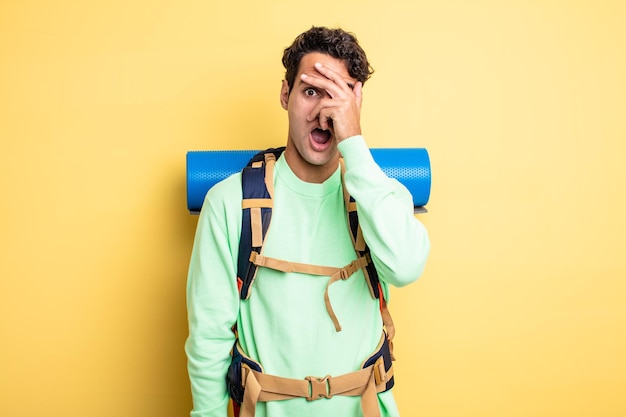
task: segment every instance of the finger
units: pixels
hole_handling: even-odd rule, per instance
[[[329,68],[320,63],[315,63],[315,67],[318,72],[326,78],[330,80],[336,85],[345,91],[354,89],[350,85],[342,78],[340,74]]]
[[[301,80],[305,83],[312,86],[324,91],[332,98],[337,97],[341,92],[340,87],[331,80],[326,78],[318,77],[313,75],[301,74]]]
[[[313,121],[317,119],[319,123],[319,127],[324,130],[326,130],[332,127],[334,114],[334,108],[331,106],[327,106],[320,102],[311,112],[307,117],[307,121]]]
[[[360,81],[355,84],[353,91],[355,95],[356,101],[357,106],[359,110],[361,109],[362,99],[362,89],[363,85]]]
[[[320,119],[319,117],[320,123],[320,128],[323,130],[328,130],[328,124],[330,119],[328,117],[320,115]]]
[[[320,128],[324,130],[328,130],[330,125],[332,124],[332,113],[326,108],[322,109],[319,113],[319,118]]]

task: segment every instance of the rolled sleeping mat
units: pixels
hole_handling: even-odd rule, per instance
[[[201,210],[207,191],[217,183],[233,174],[241,171],[252,157],[260,151],[257,150],[224,150],[220,151],[188,151],[186,160],[187,182],[187,207],[191,214],[198,214]],[[374,159],[386,175],[399,181],[408,189],[413,198],[415,212],[426,212],[425,207],[430,197],[431,181],[431,172],[429,156],[427,150],[423,148],[371,148],[370,150]]]

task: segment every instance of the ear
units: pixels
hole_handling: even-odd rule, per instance
[[[280,95],[280,99],[281,105],[286,111],[288,107],[289,93],[289,86],[287,81],[283,79]]]

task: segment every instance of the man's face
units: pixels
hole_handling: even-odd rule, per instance
[[[307,122],[307,117],[314,109],[321,99],[328,97],[328,93],[303,82],[300,74],[319,74],[314,65],[320,63],[337,73],[349,85],[355,85],[356,80],[350,76],[344,61],[321,53],[313,52],[306,55],[301,59],[298,72],[294,80],[294,84],[291,93],[285,80],[281,90],[281,106],[288,111],[289,127],[286,155],[287,161],[294,172],[300,179],[310,182],[322,182],[326,179],[337,169],[339,155],[335,138],[332,129],[322,130],[318,118]]]

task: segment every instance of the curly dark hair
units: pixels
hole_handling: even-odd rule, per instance
[[[298,36],[291,45],[284,50],[282,62],[286,70],[285,78],[289,86],[289,92],[293,87],[296,75],[299,69],[299,65],[303,56],[312,52],[318,52],[323,53],[344,61],[350,76],[363,83],[370,78],[374,71],[368,61],[365,53],[359,44],[354,34],[349,33],[341,29],[331,29],[324,27],[313,27]]]

